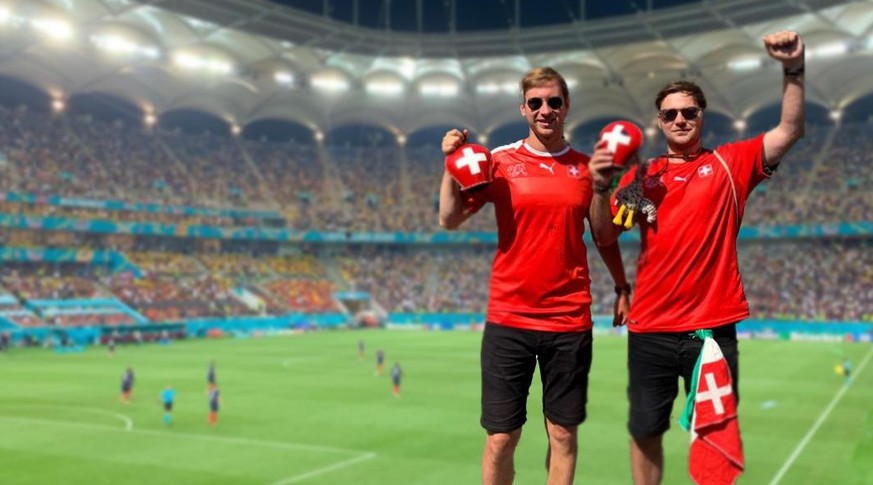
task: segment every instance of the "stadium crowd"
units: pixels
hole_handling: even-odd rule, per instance
[[[144,274],[138,279],[130,272],[112,273],[82,264],[63,266],[76,269],[60,274],[52,264],[6,264],[0,273],[1,292],[17,298],[20,303],[0,305],[0,313],[15,313],[14,321],[21,325],[34,325],[40,317],[21,312],[29,299],[67,299],[116,298],[154,322],[256,315],[280,315],[290,312],[318,313],[342,311],[334,293],[345,291],[367,292],[388,313],[483,313],[487,304],[487,284],[494,248],[490,246],[472,247],[460,245],[437,248],[374,246],[335,248],[317,257],[310,254],[284,257],[259,258],[236,254],[216,254],[130,253],[130,261],[137,263]],[[873,321],[873,243],[867,240],[825,239],[794,241],[783,240],[744,242],[740,244],[739,258],[753,318],[810,321]],[[591,269],[592,313],[610,315],[615,296],[609,275],[596,253],[589,255]],[[133,322],[121,313],[105,314],[80,312],[107,325]],[[629,279],[633,282],[638,246],[626,243],[623,252]],[[74,325],[77,319],[65,314],[48,323]]]
[[[229,227],[268,226],[277,222],[257,217],[228,217],[218,209],[273,210],[291,229],[347,232],[439,232],[435,210],[443,159],[438,146],[333,145],[286,143],[160,131],[149,132],[116,123],[0,108],[0,214]],[[120,250],[143,273],[138,279],[130,272],[115,273],[81,264],[5,263],[0,271],[0,293],[16,300],[0,305],[0,316],[21,325],[75,325],[96,320],[107,325],[132,323],[129,314],[82,308],[79,314],[53,313],[50,319],[26,305],[32,298],[61,300],[115,298],[155,322],[301,312],[340,312],[335,292],[366,292],[388,313],[483,312],[487,303],[487,280],[494,248],[486,245],[429,246],[413,245],[345,245],[307,247],[292,255],[280,255],[275,247],[239,244],[233,248],[221,241],[161,238],[15,227],[0,233],[0,246],[33,248],[48,247]],[[742,242],[739,253],[753,318],[873,321],[873,264],[870,240],[798,240]],[[774,178],[755,190],[745,215],[745,226],[873,221],[873,174],[863,169],[873,161],[873,124],[848,124],[834,127],[812,126]],[[168,209],[151,212],[48,203],[50,196],[217,209],[204,215],[191,215]],[[590,257],[594,314],[610,314],[614,298],[611,280],[595,251]],[[487,207],[464,226],[467,231],[494,230],[493,211]],[[626,270],[632,282],[638,245],[623,244]],[[37,202],[10,201],[8,193],[32,194]]]
[[[294,142],[284,143],[159,131],[151,133],[120,124],[82,118],[54,117],[22,109],[11,111],[0,107],[0,150],[6,163],[0,164],[0,180],[5,191],[31,194],[195,207],[269,209],[283,215],[290,228],[303,230],[437,232],[435,210],[437,186],[442,168],[442,156],[436,144],[403,147],[379,145],[335,145],[323,147]],[[848,124],[836,127],[811,126],[778,175],[758,189],[746,215],[747,225],[795,224],[869,220],[873,211],[873,197],[863,189],[873,183],[873,176],[863,169],[873,155],[873,127],[869,124]],[[110,210],[95,208],[6,202],[0,203],[2,213],[198,225],[229,226],[260,226],[265,222],[257,217],[237,218],[215,215],[191,215]],[[493,228],[490,214],[475,216],[463,230],[474,231]]]

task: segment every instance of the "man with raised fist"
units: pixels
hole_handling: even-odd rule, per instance
[[[804,134],[804,45],[797,32],[782,31],[762,37],[767,54],[782,65],[782,104],[779,125],[748,140],[725,144],[713,150],[703,147],[701,137],[707,103],[702,89],[691,81],[676,81],[663,88],[655,97],[659,125],[667,141],[667,153],[650,161],[642,185],[644,197],[656,204],[657,220],[640,219],[641,255],[638,264],[635,301],[627,322],[632,475],[636,484],[660,484],[663,470],[662,434],[669,428],[671,408],[678,393],[678,377],[683,377],[686,396],[692,384],[692,374],[703,343],[697,331],[710,331],[725,357],[733,377],[733,394],[737,397],[738,367],[736,324],[750,315],[738,268],[737,238],[747,200],[753,189],[774,173],[783,157]],[[614,223],[618,208],[609,191],[613,172],[612,155],[602,141],[597,147],[589,165],[593,178],[592,225],[596,240],[603,245],[613,243],[624,228]],[[618,184],[619,190],[634,181],[639,165],[626,172]]]
[[[571,102],[566,82],[556,70],[547,67],[530,70],[521,81],[520,115],[526,119],[530,129],[527,138],[491,151],[490,177],[463,182],[451,164],[444,173],[440,195],[440,225],[454,230],[489,202],[493,204],[497,222],[498,244],[492,267],[489,301],[481,350],[482,406],[481,424],[487,433],[482,462],[483,484],[510,484],[514,477],[514,452],[526,419],[526,399],[538,361],[543,388],[543,408],[550,447],[546,458],[549,484],[568,484],[573,482],[577,455],[577,427],[585,420],[588,378],[592,355],[591,293],[586,247],[583,238],[592,192],[587,156],[572,149],[563,138],[563,126]],[[618,294],[614,318],[617,325],[623,321],[630,307],[629,291],[618,247],[615,243],[599,249],[615,283]],[[441,147],[451,163],[458,160],[453,154],[467,144],[468,130],[450,130],[443,138]],[[487,164],[474,148],[462,161],[462,167],[481,169]]]

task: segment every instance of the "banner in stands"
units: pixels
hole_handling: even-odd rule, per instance
[[[398,232],[376,233],[306,231],[256,227],[218,227],[220,226],[118,221],[103,219],[82,219],[54,216],[31,216],[4,213],[0,215],[0,227],[108,234],[125,234],[214,239],[278,241],[283,242],[401,244],[496,244],[497,236],[495,232],[456,232],[414,233]],[[748,227],[740,229],[739,240],[815,238],[861,236],[873,236],[873,222]],[[623,241],[639,241],[638,231],[630,231],[623,236]],[[590,239],[587,232],[584,237]]]
[[[154,213],[194,216],[200,215],[207,216],[217,216],[235,218],[248,218],[277,219],[283,217],[274,211],[226,208],[212,208],[166,205],[150,203],[133,203],[116,200],[98,200],[57,196],[40,196],[28,193],[7,192],[0,194],[0,200],[12,202],[18,202],[66,207]]]

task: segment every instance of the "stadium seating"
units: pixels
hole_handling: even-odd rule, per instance
[[[403,147],[282,143],[157,131],[150,133],[115,123],[0,108],[0,149],[6,162],[0,165],[5,196],[0,197],[0,214],[226,227],[264,227],[265,219],[227,216],[218,209],[271,210],[285,218],[290,229],[332,232],[440,232],[436,211],[443,159],[437,143]],[[19,325],[78,325],[96,321],[105,326],[135,323],[126,313],[80,311],[39,316],[22,304],[30,299],[116,298],[153,322],[219,317],[341,311],[332,294],[338,291],[363,291],[389,312],[410,313],[484,312],[487,304],[487,289],[493,246],[434,247],[377,245],[301,246],[296,256],[279,256],[275,247],[240,244],[233,249],[216,240],[150,239],[128,234],[100,236],[74,231],[48,231],[27,227],[2,231],[0,245],[12,247],[110,248],[119,250],[143,273],[139,279],[128,272],[114,274],[80,265],[66,267],[37,263],[4,264],[0,279],[13,302],[0,306],[5,318]],[[873,321],[873,304],[869,240],[792,240],[742,242],[739,254],[753,316],[776,319]],[[873,160],[873,124],[848,124],[836,127],[811,126],[774,177],[755,190],[746,208],[745,226],[873,221],[873,176],[866,168]],[[153,212],[50,203],[51,196],[216,209],[210,213]],[[596,253],[591,251],[593,312],[609,315],[614,299],[612,282]],[[495,231],[493,211],[486,205],[461,231]],[[626,268],[632,281],[637,245],[623,244]],[[37,198],[28,202],[7,197],[5,193],[30,194]],[[713,147],[719,137],[706,140]]]

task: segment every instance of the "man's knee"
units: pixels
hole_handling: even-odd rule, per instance
[[[566,426],[560,425],[547,421],[548,434],[551,447],[563,450],[574,450],[577,444],[577,426]]]
[[[636,448],[646,454],[660,450],[662,445],[663,434],[658,434],[653,436],[639,437],[632,437],[632,442]]]
[[[521,428],[510,432],[488,432],[486,440],[486,446],[493,456],[500,456],[513,453],[519,441],[521,433]]]

